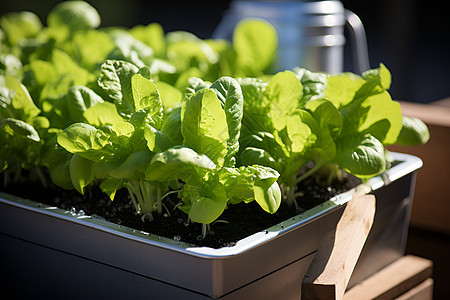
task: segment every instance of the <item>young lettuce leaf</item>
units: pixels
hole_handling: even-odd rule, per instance
[[[228,127],[225,113],[216,95],[212,90],[206,89],[202,89],[197,92],[184,103],[181,112],[181,131],[184,138],[183,144],[194,150],[198,153],[207,155],[212,161],[220,167],[224,165],[224,159],[227,152],[227,143],[229,138],[228,131]]]
[[[400,145],[404,145],[408,146],[415,145],[421,145],[426,143],[430,139],[430,134],[427,125],[421,120],[417,118],[412,117],[402,116],[402,128],[400,133],[395,144]]]

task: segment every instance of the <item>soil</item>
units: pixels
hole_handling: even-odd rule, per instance
[[[93,187],[87,190],[84,196],[75,191],[69,191],[54,187],[43,189],[41,184],[35,182],[18,184],[9,184],[7,188],[0,184],[0,190],[7,193],[36,201],[44,204],[78,212],[82,209],[86,215],[99,216],[111,222],[149,233],[201,246],[216,248],[231,246],[241,239],[254,233],[259,232],[290,218],[300,212],[293,207],[283,206],[274,214],[269,214],[263,211],[255,201],[245,204],[230,205],[220,217],[218,221],[211,224],[209,233],[203,239],[201,224],[189,222],[186,215],[174,206],[179,201],[175,195],[165,200],[165,204],[168,209],[161,215],[155,215],[153,221],[143,221],[136,214],[125,189],[118,191],[113,202],[97,188]],[[324,186],[318,185],[312,176],[300,184],[298,190],[304,191],[304,195],[297,200],[300,211],[304,211],[329,199],[335,195],[353,188],[361,182],[358,178],[348,175],[341,181],[334,181],[331,186]]]

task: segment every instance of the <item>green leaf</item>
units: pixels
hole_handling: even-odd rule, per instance
[[[0,75],[10,75],[15,77],[16,78],[21,79],[23,75],[23,66],[21,61],[19,58],[12,54],[0,54]]]
[[[303,94],[303,88],[297,77],[291,71],[283,71],[285,72],[280,72],[273,76],[268,85],[264,93],[270,104],[270,108],[269,117],[272,121],[274,128],[279,131],[286,127],[287,119],[286,117],[292,113],[297,107]]]
[[[193,77],[202,77],[203,73],[203,72],[196,67],[190,67],[181,73],[178,77],[175,83],[175,86],[178,90],[183,91],[187,89],[190,85],[189,80]]]
[[[238,82],[234,79],[230,77],[222,77],[215,81],[210,87],[216,94],[225,112],[227,122],[229,138],[227,144],[227,161],[230,161],[231,157],[235,155],[239,149],[239,141],[242,117],[243,117],[243,97],[241,88]]]
[[[250,166],[242,166],[238,168],[223,168],[220,172],[220,181],[223,182],[228,197],[232,203],[238,203],[241,201],[249,202],[254,199],[266,212],[273,213],[277,211],[281,203],[281,193],[278,185],[276,182],[279,176],[278,172],[270,168],[258,165],[254,165]]]
[[[167,83],[160,81],[156,82],[155,83],[155,84],[160,94],[161,101],[165,111],[171,110],[171,109],[176,107],[181,106],[182,101],[183,99],[183,95],[181,91]]]
[[[263,149],[271,155],[278,163],[283,162],[287,162],[291,154],[291,153],[276,132],[273,134],[265,132],[256,132],[258,133],[244,135],[241,139],[241,146],[246,147],[254,147]]]
[[[173,83],[173,75],[177,73],[177,69],[176,68],[170,61],[162,59],[152,58],[151,59],[151,60],[148,64],[150,71],[152,75],[152,79],[158,82],[162,80],[167,81],[171,83]]]
[[[216,95],[212,90],[206,89],[201,89],[192,96],[183,104],[181,114],[181,131],[184,138],[183,144],[200,154],[205,154],[219,167],[223,165],[225,156],[227,152],[228,130],[225,113],[221,106],[221,104]]]
[[[328,161],[332,160],[336,153],[335,139],[341,134],[343,125],[343,119],[341,114],[331,102],[323,98],[310,101],[306,104],[306,108],[310,111],[313,117],[316,122],[309,124],[312,130],[316,130],[317,140],[308,154],[308,159],[311,159],[318,163],[322,161]],[[317,128],[316,123],[320,129]]]
[[[137,74],[132,77],[132,84],[131,82],[134,104],[133,113],[140,110],[144,110],[148,112],[148,116],[152,121],[154,127],[160,128],[162,121],[163,112],[163,108],[160,97],[159,92],[155,84],[149,80],[145,78],[139,74]]]
[[[200,71],[201,74],[206,74],[211,66],[217,63],[219,58],[217,54],[204,40],[200,39],[191,33],[183,31],[174,31],[176,32],[171,32],[166,35],[168,44],[167,45],[167,55],[170,59],[171,63],[176,67],[176,69],[182,72],[194,68]],[[202,76],[194,76],[197,77],[204,77]]]
[[[384,148],[381,142],[369,134],[366,134],[361,136],[344,136],[339,139],[337,144],[339,151],[336,160],[340,167],[352,174],[361,178],[369,178],[377,175],[385,171],[386,167],[384,152]]]
[[[50,177],[53,183],[62,188],[69,190],[74,189],[71,179],[70,174],[70,162],[73,155],[58,145],[56,141],[57,134],[63,130],[49,129],[45,138],[45,143],[41,151],[40,157],[42,165],[48,168]]]
[[[155,152],[165,151],[166,150],[172,146],[171,142],[170,141],[166,135],[162,132],[157,130],[153,127],[149,125],[146,125],[144,129],[144,136],[147,142],[147,145],[150,151]]]
[[[119,28],[113,28],[108,30],[108,33],[111,39],[113,40],[116,47],[110,54],[109,52],[108,58],[116,60],[125,61],[132,63],[140,68],[144,67],[149,64],[153,57],[153,50],[148,46],[144,43],[133,37],[130,32],[125,29]]]
[[[316,100],[325,96],[325,91],[327,87],[327,76],[325,73],[313,72],[303,68],[296,67],[293,70],[294,73],[299,80],[303,87],[303,96],[299,106],[301,109],[307,103],[312,100]]]
[[[143,174],[145,169],[147,165],[150,161],[150,153],[147,151],[141,151],[132,153],[126,157],[125,161],[106,163],[106,170],[112,178],[128,180],[129,179],[139,178],[139,174],[141,173]]]
[[[77,64],[67,53],[61,50],[57,49],[53,49],[52,54],[52,62],[55,69],[58,75],[64,75],[69,76],[73,81],[73,85],[87,85],[87,83],[95,80],[95,76],[91,73]]]
[[[105,91],[107,95],[113,99],[119,113],[122,117],[129,118],[134,111],[135,113],[131,79],[139,70],[136,66],[128,62],[108,60],[101,65],[101,74],[97,84]]]
[[[38,16],[32,12],[28,11],[23,11],[19,12],[10,12],[3,15],[0,19],[0,26],[3,30],[10,45],[14,46],[18,44],[22,39],[35,37],[39,32],[43,26]]]
[[[191,220],[198,223],[209,224],[216,220],[223,212],[225,210],[227,202],[227,198],[225,190],[221,183],[213,177],[212,179],[203,182],[201,186],[197,186],[188,184],[185,184],[178,194],[184,203],[183,205],[179,207],[181,210],[188,214]]]
[[[70,177],[73,185],[78,192],[84,195],[84,188],[91,183],[95,179],[93,171],[93,162],[78,155],[74,154],[70,161]]]
[[[111,143],[116,144],[122,149],[125,148],[129,148],[128,144],[130,140],[130,139],[135,132],[135,127],[131,124],[127,122],[118,122],[113,124],[111,127],[111,134],[110,139]]]
[[[263,149],[252,147],[247,147],[240,153],[239,160],[241,165],[252,165],[256,164],[264,166],[273,168],[278,170],[279,168],[278,164],[275,160],[270,154],[270,153]]]
[[[16,168],[28,169],[37,167],[40,163],[40,156],[43,142],[37,131],[29,124],[17,119],[7,118],[0,121],[0,139],[1,143],[0,160],[0,168]]]
[[[12,106],[12,102],[14,98],[15,95],[15,91],[7,88],[3,86],[0,86],[0,118],[14,117],[15,114],[14,109]]]
[[[7,124],[14,132],[16,134],[26,138],[31,141],[36,142],[40,142],[41,140],[38,133],[33,126],[23,121],[16,119],[11,118],[7,118],[3,120],[2,120],[0,124]]]
[[[58,134],[57,140],[59,144],[69,152],[77,154],[93,161],[100,161],[105,158],[106,155],[112,155],[111,150],[106,146],[110,145],[108,136],[102,131],[90,125],[83,123],[76,123],[71,125],[62,132]]]
[[[277,33],[274,27],[266,21],[261,19],[247,19],[238,23],[233,34],[233,48],[235,49],[237,58],[237,76],[257,76],[262,74],[271,64],[275,56],[278,45]]]
[[[90,124],[94,126],[99,127],[106,125],[112,125],[118,123],[123,122],[123,119],[117,112],[115,105],[109,102],[99,102],[92,106],[86,109],[86,110],[83,114],[84,119]]]
[[[83,86],[72,86],[69,90],[66,96],[66,102],[67,106],[71,119],[75,122],[80,122],[85,121],[84,112],[89,108],[97,104],[98,103],[102,103],[104,100],[93,91],[87,87]]]
[[[210,88],[211,84],[210,82],[206,82],[200,78],[194,77],[190,77],[188,80],[188,85],[186,88],[185,97],[188,98],[190,97],[198,91],[205,88]],[[218,95],[217,95],[218,97],[220,96]]]
[[[244,125],[252,131],[256,132],[260,131],[273,132],[274,130],[281,131],[287,126],[287,117],[298,107],[303,94],[302,86],[295,74],[289,71],[286,71],[278,73],[272,77],[268,85],[257,81],[241,81],[245,101],[244,104]]]
[[[415,145],[421,145],[427,143],[430,137],[430,133],[427,126],[424,122],[417,118],[412,117],[402,116],[402,128],[397,140],[394,144],[410,146]]]
[[[58,4],[48,13],[47,19],[47,23],[49,27],[66,27],[73,32],[81,30],[85,30],[98,27],[101,21],[100,16],[96,9],[88,3],[84,1],[66,1]]]
[[[327,81],[327,86],[325,92],[325,97],[331,101],[335,106],[335,107],[339,109],[347,105],[352,102],[358,90],[364,85],[365,81],[361,77],[354,74],[348,73],[343,73],[336,75],[328,76]]]
[[[37,85],[41,88],[43,87],[45,83],[56,78],[58,76],[57,72],[55,68],[51,62],[45,61],[38,59],[31,61],[29,65],[28,66],[30,69],[31,74]]]
[[[14,93],[9,95],[14,95],[10,103],[10,106],[3,101],[2,107],[9,106],[8,110],[13,111],[12,116],[15,118],[23,120],[28,123],[42,111],[36,106],[31,97],[28,91],[25,86],[12,76],[5,76],[5,84],[7,88],[14,91]]]
[[[324,129],[329,131],[330,135],[334,137],[338,136],[341,132],[343,125],[343,118],[338,109],[334,106],[332,102],[324,98],[321,98],[310,101],[305,105],[305,109],[309,111],[313,115],[314,119],[318,122],[320,127]]]
[[[124,185],[123,180],[112,178],[107,178],[100,183],[100,187],[102,191],[108,195],[112,202],[114,200],[117,190],[121,189]]]
[[[131,28],[130,32],[133,36],[146,44],[152,48],[154,52],[156,57],[163,57],[165,53],[165,49],[166,47],[165,42],[164,31],[161,25],[157,23],[151,23],[145,26],[143,25],[137,25]]]
[[[259,79],[253,78],[246,78],[238,80],[242,89],[244,100],[244,110],[242,124],[249,132],[273,132],[274,128],[271,120],[268,116],[270,109],[270,104],[269,99],[265,97],[264,92],[268,84]]]
[[[47,129],[50,127],[50,123],[48,119],[46,117],[42,116],[37,116],[31,120],[31,125],[38,130],[41,129]]]
[[[70,174],[70,159],[59,164],[51,165],[53,166],[49,167],[49,172],[50,178],[54,184],[64,189],[70,190],[74,188]]]
[[[179,145],[183,144],[183,137],[181,133],[181,107],[177,107],[172,110],[168,115],[166,115],[161,128],[161,132],[165,135],[170,142],[172,146]]]
[[[281,191],[279,186],[277,182],[273,182],[270,186],[268,184],[271,180],[265,180],[255,184],[254,188],[254,192],[255,200],[260,206],[265,211],[269,213],[275,213],[278,209],[281,203]]]
[[[318,126],[317,122],[314,119],[307,111],[301,110],[296,110],[293,114],[289,115],[286,119],[288,136],[291,143],[290,148],[293,153],[302,153],[306,149],[316,142],[317,138]]]
[[[72,39],[73,55],[79,61],[80,65],[89,70],[94,71],[99,65],[105,61],[108,55],[113,49],[114,45],[111,39],[108,34],[102,31],[98,30],[91,29],[86,31],[77,32]]]
[[[383,143],[383,145],[387,145],[395,143],[402,127],[402,121],[401,108],[399,103],[392,100],[388,92],[385,91],[366,98],[361,104],[361,107],[358,111],[362,111],[367,110],[366,118],[360,117],[362,121],[359,125],[358,131],[369,133],[375,137]],[[358,114],[356,108],[354,113]]]
[[[378,86],[380,91],[387,90],[390,88],[391,82],[391,75],[389,71],[381,62],[379,68],[374,69],[365,71],[362,75],[362,78],[368,82],[372,88]]]
[[[158,181],[163,182],[180,179],[185,182],[195,183],[198,184],[201,180],[202,174],[206,170],[213,170],[217,167],[212,160],[205,155],[199,154],[187,147],[174,147],[162,152],[158,153],[152,158],[145,175],[145,179],[149,181]]]

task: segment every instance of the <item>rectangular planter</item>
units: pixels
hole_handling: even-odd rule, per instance
[[[383,174],[352,190],[337,196],[314,208],[272,227],[241,240],[235,246],[217,249],[191,245],[139,231],[99,219],[73,213],[27,200],[0,193],[0,234],[2,275],[0,288],[11,298],[35,298],[40,296],[65,299],[87,297],[171,299],[299,299],[302,279],[324,235],[335,228],[345,206],[356,190],[375,193],[377,200],[377,209],[373,226],[350,283],[353,285],[403,255],[406,241],[414,184],[415,172],[423,164],[419,158],[394,152],[398,164]]]

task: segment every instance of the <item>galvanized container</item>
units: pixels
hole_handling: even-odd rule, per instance
[[[18,298],[62,298],[67,299],[85,297],[172,299],[299,299],[302,279],[323,237],[336,226],[346,204],[351,198],[356,189],[368,192],[372,189],[377,198],[377,210],[373,227],[356,268],[350,284],[356,283],[404,254],[407,230],[412,200],[415,172],[422,164],[421,160],[413,156],[395,153],[395,158],[401,162],[382,175],[371,179],[369,183],[337,196],[314,208],[272,227],[239,241],[235,246],[217,249],[195,246],[153,235],[101,220],[0,193],[1,289],[5,297]]]

